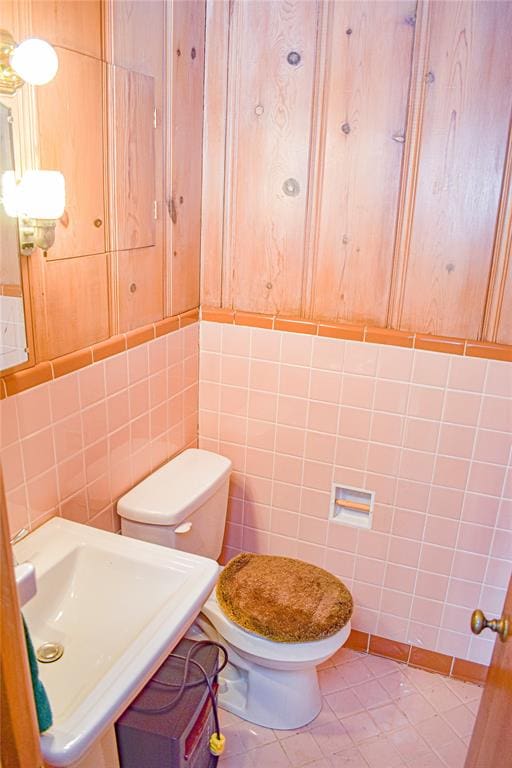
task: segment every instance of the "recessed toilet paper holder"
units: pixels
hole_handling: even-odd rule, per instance
[[[375,493],[369,490],[333,484],[332,489],[329,519],[335,522],[352,526],[370,529],[372,526],[374,501]]]

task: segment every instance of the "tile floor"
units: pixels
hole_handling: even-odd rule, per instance
[[[317,718],[310,724],[296,731],[275,731],[250,724],[221,709],[221,725],[227,741],[226,750],[219,762],[219,768],[388,768],[462,768],[482,691],[481,687],[408,667],[397,662],[374,656],[363,655],[347,649],[343,649],[321,666],[319,674],[323,697],[323,707]]]

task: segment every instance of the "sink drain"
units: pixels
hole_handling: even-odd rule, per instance
[[[50,663],[56,661],[61,658],[64,652],[64,648],[62,644],[50,641],[44,643],[37,649],[36,654],[38,660],[43,663]]]

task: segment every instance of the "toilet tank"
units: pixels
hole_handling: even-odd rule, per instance
[[[187,449],[146,478],[121,498],[117,506],[117,511],[121,518],[121,530],[124,535],[216,559],[221,553],[226,517],[231,460],[215,453],[200,449]]]

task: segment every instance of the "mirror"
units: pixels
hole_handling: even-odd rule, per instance
[[[18,366],[28,360],[27,339],[23,298],[19,246],[18,224],[17,220],[6,215],[3,205],[0,203],[0,371]],[[13,109],[4,102],[0,100],[0,178],[5,171],[15,170],[15,153],[13,133],[14,116]]]

